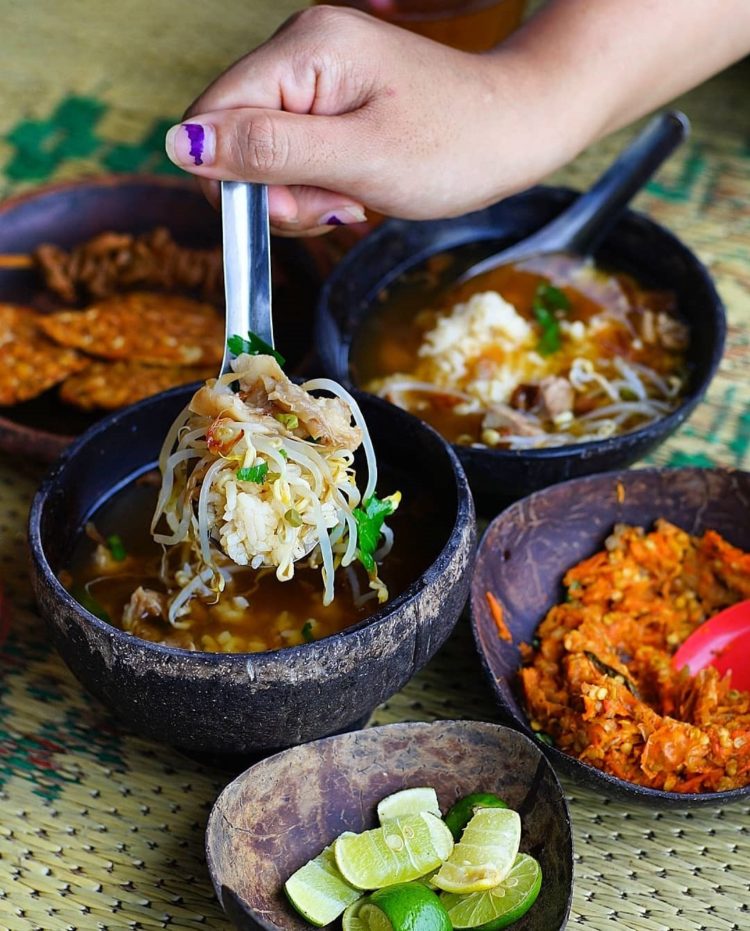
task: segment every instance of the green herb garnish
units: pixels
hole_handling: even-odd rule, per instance
[[[114,560],[120,562],[125,560],[127,556],[127,553],[120,535],[113,534],[106,538],[106,544]]]
[[[296,414],[288,413],[277,413],[273,417],[288,429],[293,430],[299,428],[299,420]]]
[[[540,284],[536,291],[533,303],[533,310],[534,316],[541,329],[541,335],[536,349],[544,356],[549,355],[559,350],[561,345],[561,336],[558,316],[560,312],[567,313],[570,309],[570,302],[567,296],[561,289],[549,284]]]
[[[274,357],[280,366],[285,366],[285,358],[259,336],[249,330],[247,339],[237,334],[230,336],[227,341],[227,345],[230,351],[236,356],[243,354],[256,355],[270,355]]]
[[[357,556],[369,574],[375,571],[374,553],[377,550],[384,520],[394,512],[400,501],[400,492],[394,494],[381,500],[374,495],[364,503],[362,508],[355,508],[352,512],[357,525],[358,535],[358,543]]]
[[[263,462],[252,466],[238,469],[236,473],[238,480],[259,484],[263,483],[268,472],[268,467],[267,463]]]
[[[88,591],[85,587],[79,586],[75,586],[69,592],[83,608],[96,617],[107,623],[111,623],[111,619],[107,611],[101,605]]]
[[[566,294],[560,289],[547,283],[538,285],[536,295],[536,299],[543,303],[551,310],[561,310],[567,313],[570,309],[570,301]]]
[[[535,735],[538,740],[543,743],[550,746],[555,746],[555,742],[553,738],[548,734],[542,731],[538,731]]]
[[[281,456],[284,460],[288,460],[288,455],[287,451],[283,448],[280,448],[278,451]]]
[[[300,513],[294,508],[290,508],[285,512],[284,517],[287,522],[293,527],[300,527],[303,523]]]
[[[315,638],[313,634],[314,621],[312,619],[308,619],[304,624],[301,630],[301,634],[305,642],[310,643],[315,641]]]

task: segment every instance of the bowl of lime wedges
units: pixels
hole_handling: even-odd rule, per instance
[[[451,931],[452,927],[491,931],[507,927],[519,931],[557,931],[566,925],[572,893],[573,856],[569,817],[563,793],[549,764],[534,742],[515,731],[493,724],[463,720],[389,725],[327,738],[279,753],[256,764],[228,785],[214,804],[206,831],[207,861],[216,893],[233,924],[247,931],[296,931],[323,926],[351,931]]]

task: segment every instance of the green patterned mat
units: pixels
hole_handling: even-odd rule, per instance
[[[230,776],[124,732],[98,703],[86,696],[51,647],[30,599],[24,539],[27,506],[42,472],[6,459],[0,465],[0,571],[15,605],[12,631],[0,651],[0,929],[54,931],[66,929],[223,929],[229,927],[212,893],[203,858],[203,832],[210,805]],[[172,171],[161,151],[163,131],[217,71],[266,36],[294,6],[264,0],[211,4],[132,1],[111,6],[78,0],[0,1],[3,57],[0,116],[0,196],[46,181],[103,171]],[[689,423],[651,459],[657,464],[749,466],[750,408],[746,387],[750,361],[750,113],[746,105],[750,68],[746,62],[680,101],[694,123],[693,138],[638,200],[638,206],[674,229],[710,265],[729,310],[729,343],[725,359],[707,399]],[[613,802],[567,783],[576,844],[576,884],[570,927],[640,931],[737,931],[750,927],[750,805],[669,814]],[[496,720],[496,711],[481,677],[465,619],[450,642],[421,674],[373,715],[373,723],[460,717]],[[623,135],[593,149],[555,180],[581,187],[590,182],[622,141]]]

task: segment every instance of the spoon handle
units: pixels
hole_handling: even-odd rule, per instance
[[[274,343],[271,304],[270,239],[267,189],[265,185],[222,181],[221,186],[223,245],[226,308],[226,338],[236,334],[246,338],[250,330],[272,347]],[[225,343],[224,356],[221,369],[222,375],[230,370],[231,355]]]
[[[555,242],[559,249],[586,256],[592,252],[619,218],[623,209],[665,160],[688,135],[690,126],[688,118],[680,111],[665,111],[655,117],[594,184],[564,214],[544,228],[544,251],[555,251]]]
[[[525,260],[537,255],[566,252],[585,256],[591,254],[617,221],[626,205],[668,156],[688,136],[690,124],[686,116],[678,111],[665,111],[654,118],[595,183],[561,214],[535,233],[504,250],[481,261],[467,270],[458,280],[459,284],[504,264]]]

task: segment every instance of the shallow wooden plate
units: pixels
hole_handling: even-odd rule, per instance
[[[284,880],[344,831],[358,832],[377,826],[376,805],[384,796],[409,786],[434,786],[444,812],[459,798],[477,790],[497,793],[522,815],[522,850],[540,860],[544,878],[539,898],[527,915],[513,925],[514,931],[557,931],[565,926],[572,896],[573,854],[568,810],[560,785],[536,744],[515,731],[493,724],[469,721],[442,721],[431,724],[419,723],[394,724],[328,738],[291,749],[254,765],[225,788],[212,809],[206,833],[207,861],[216,893],[234,924],[244,931],[302,931],[311,927],[295,913],[283,895]]]

